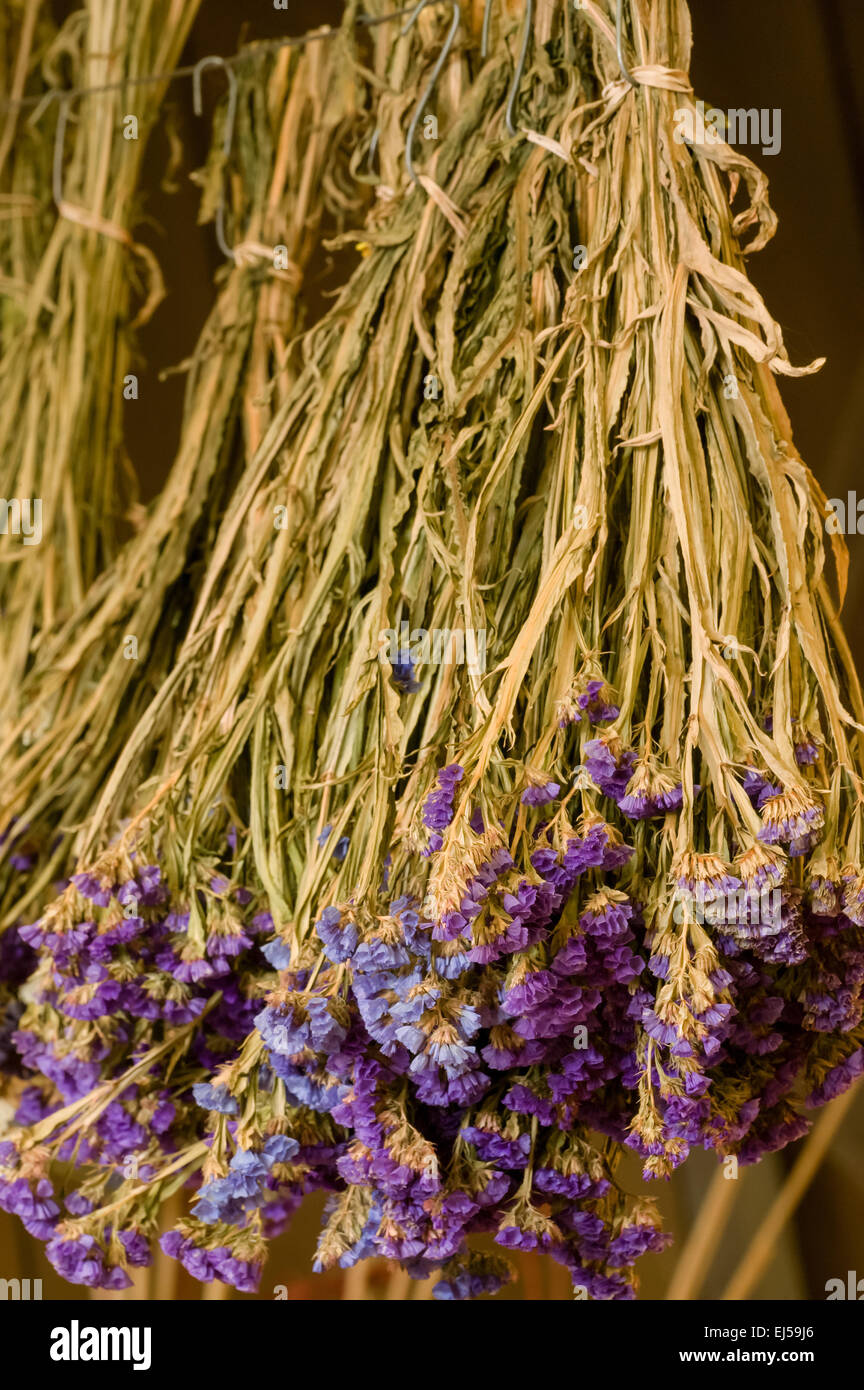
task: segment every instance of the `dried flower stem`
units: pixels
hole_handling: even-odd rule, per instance
[[[860,1086],[853,1086],[829,1105],[820,1116],[783,1185],[756,1231],[722,1296],[725,1301],[747,1299],[775,1253],[777,1239],[807,1191],[847,1113],[860,1090]]]

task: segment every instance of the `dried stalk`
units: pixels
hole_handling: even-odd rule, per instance
[[[743,1300],[749,1297],[776,1251],[777,1240],[806,1193],[860,1088],[853,1087],[827,1107],[814,1127],[784,1183],[757,1229],[722,1296],[724,1300]]]

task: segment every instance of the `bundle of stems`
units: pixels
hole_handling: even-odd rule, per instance
[[[16,151],[5,176],[11,194],[28,187],[28,202],[12,204],[13,226],[4,246],[4,348],[0,370],[0,447],[4,498],[35,509],[39,524],[29,539],[4,535],[0,583],[4,714],[19,710],[20,684],[43,630],[74,611],[117,547],[119,524],[133,495],[123,440],[124,379],[131,370],[135,328],[147,321],[163,295],[162,281],[154,254],[134,239],[138,173],[166,84],[154,83],[82,97],[77,121],[63,89],[96,86],[172,68],[177,61],[198,7],[197,0],[91,0],[71,15],[46,45],[47,5],[27,4],[22,17],[12,101],[44,96],[39,106],[11,106],[5,116],[4,144]],[[46,176],[46,162],[53,164],[55,132],[66,148],[57,150],[57,182]],[[52,188],[61,205],[53,209],[48,199]]]
[[[14,0],[4,11],[0,25],[0,71],[3,77],[4,100],[9,102],[0,119],[0,263],[2,267],[0,310],[4,344],[20,319],[20,306],[26,303],[29,287],[38,270],[40,257],[50,236],[54,218],[44,204],[44,192],[51,184],[51,148],[36,126],[20,119],[20,103],[31,84],[39,55],[57,38],[48,7],[35,0]]]
[[[496,1290],[511,1275],[505,1260],[475,1251],[471,1237],[488,1231],[503,1248],[547,1250],[587,1297],[632,1297],[637,1257],[666,1243],[652,1201],[625,1193],[615,1175],[625,1145],[642,1154],[646,1178],[668,1175],[696,1143],[750,1162],[805,1132],[807,1111],[849,1086],[864,1064],[864,890],[860,838],[862,700],[826,575],[825,498],[796,452],[773,378],[796,370],[744,265],[775,230],[762,174],[700,122],[687,75],[691,30],[684,0],[633,3],[625,41],[631,82],[617,66],[614,5],[585,0],[579,9],[540,4],[521,70],[521,27],[504,20],[487,56],[455,49],[431,106],[425,92],[450,23],[424,12],[392,48],[376,112],[381,193],[361,235],[366,254],[328,313],[301,341],[299,367],[225,508],[172,670],[130,734],[78,837],[79,873],[24,937],[39,953],[16,1043],[24,1064],[44,1077],[6,1146],[7,1206],[43,1201],[50,1256],[69,1279],[110,1284],[146,1256],[159,1205],[185,1182],[198,1188],[194,1212],[161,1241],[196,1276],[254,1288],[268,1240],[312,1188],[331,1191],[318,1266],[386,1255],[451,1299]],[[138,1154],[134,1176],[115,1171],[130,1147]],[[692,115],[692,139],[678,140],[681,110]]]
[[[76,827],[84,820],[153,693],[172,678],[174,658],[192,608],[196,578],[213,546],[219,518],[245,459],[254,455],[295,372],[286,347],[302,320],[302,277],[317,249],[322,219],[343,219],[365,193],[348,168],[356,137],[348,132],[369,118],[360,93],[363,82],[337,42],[311,44],[307,50],[250,48],[238,66],[238,111],[234,154],[245,178],[232,180],[232,217],[237,243],[236,254],[191,359],[182,365],[187,381],[178,451],[165,485],[136,532],[91,586],[76,610],[59,617],[42,632],[31,667],[16,692],[17,707],[4,723],[1,743],[9,762],[0,789],[3,822],[23,827],[6,843],[3,869],[3,912],[6,925],[35,910],[52,880],[65,875],[74,864]],[[203,182],[202,216],[211,218],[221,195],[224,173],[219,130]],[[20,873],[21,834],[39,858]]]

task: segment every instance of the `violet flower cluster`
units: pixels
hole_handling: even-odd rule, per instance
[[[421,805],[426,844],[392,847],[386,863],[406,891],[327,903],[305,941],[274,925],[256,893],[231,881],[230,854],[213,858],[182,901],[158,865],[119,854],[103,871],[78,875],[37,924],[22,927],[4,948],[7,970],[29,975],[26,1004],[7,1037],[19,1096],[15,1124],[0,1148],[0,1207],[17,1214],[67,1280],[121,1288],[155,1243],[197,1278],[256,1289],[270,1239],[285,1228],[305,1194],[328,1192],[316,1269],[377,1257],[399,1262],[417,1280],[435,1276],[434,1297],[451,1301],[495,1292],[513,1276],[507,1251],[540,1251],[563,1265],[584,1297],[632,1298],[638,1258],[667,1244],[651,1200],[627,1197],[615,1171],[627,1149],[639,1154],[646,1179],[668,1176],[696,1145],[750,1163],[807,1132],[809,1111],[841,1093],[864,1071],[864,876],[827,851],[823,805],[804,785],[784,790],[753,766],[740,772],[740,802],[753,818],[752,833],[715,850],[676,849],[666,875],[649,876],[633,841],[660,824],[672,832],[702,793],[588,718],[574,790],[559,765],[526,768],[506,799],[490,799],[468,767],[451,760],[438,769]],[[147,1195],[180,1180],[189,1194],[189,1213],[161,1235]],[[689,906],[723,901],[719,917],[693,917]]]

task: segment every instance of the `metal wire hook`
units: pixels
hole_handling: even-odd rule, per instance
[[[413,164],[412,153],[415,134],[435,85],[452,47],[461,19],[461,9],[457,0],[452,0],[453,16],[451,25],[440,54],[434,66],[428,82],[417,104],[406,136],[405,157],[406,168],[413,182],[417,184],[419,180]],[[413,12],[400,32],[402,36],[407,34],[416,21],[421,11],[435,0],[420,0]]]
[[[510,86],[505,114],[505,125],[508,132],[512,137],[518,134],[515,124],[514,117],[515,106],[526,60],[529,38],[531,33],[533,14],[533,0],[526,0],[525,15],[520,51],[513,79]]]
[[[533,11],[533,0],[526,0],[526,10],[519,56],[514,74],[508,93],[505,115],[505,123],[508,133],[514,137],[518,134],[514,120],[515,106],[527,56],[528,43],[531,30]],[[488,55],[492,0],[486,0],[481,37],[481,57],[485,58]]]
[[[193,110],[198,117],[202,114],[202,88],[201,79],[204,69],[211,66],[218,66],[224,70],[228,83],[228,107],[225,120],[222,145],[223,155],[226,161],[231,152],[236,116],[238,87],[236,75],[231,67],[221,56],[213,55],[202,58],[195,66],[192,73],[193,85]],[[235,260],[234,250],[227,244],[225,236],[225,200],[224,186],[216,209],[215,226],[217,242],[224,255],[231,260]]]
[[[63,188],[63,166],[65,137],[68,114],[71,98],[67,96],[62,96],[60,102],[55,133],[52,175],[52,189],[53,199],[58,211],[61,211],[61,205],[64,201]]]
[[[624,0],[617,0],[616,13],[616,47],[620,70],[623,76],[632,87],[638,87],[639,83],[634,78],[626,65],[623,48],[623,10]]]
[[[491,16],[492,0],[486,0],[481,35],[481,47],[480,49],[481,57],[485,59],[488,55],[489,47],[489,39]]]

